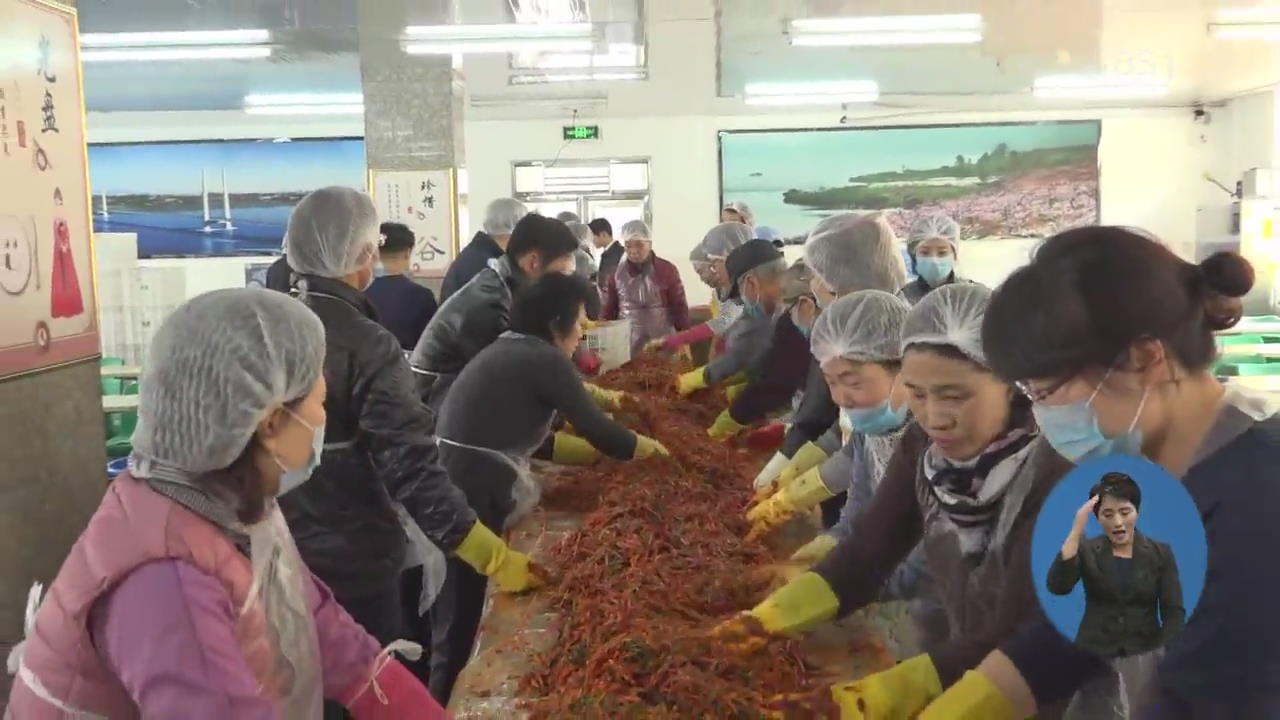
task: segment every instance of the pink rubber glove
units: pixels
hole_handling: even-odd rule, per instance
[[[397,660],[388,658],[372,682],[362,681],[345,695],[343,704],[355,720],[448,720],[452,717],[430,694],[420,681]]]
[[[666,336],[663,340],[663,349],[667,352],[675,352],[684,346],[708,340],[714,337],[714,333],[708,324],[704,323],[695,326],[685,331]]]

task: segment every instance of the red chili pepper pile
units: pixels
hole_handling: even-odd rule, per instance
[[[810,690],[809,674],[793,640],[775,640],[762,652],[744,657],[705,637],[717,621],[752,605],[767,593],[772,577],[755,569],[771,560],[766,549],[742,542],[748,528],[742,514],[751,494],[749,478],[760,457],[710,439],[704,431],[724,403],[711,398],[679,399],[674,392],[675,368],[666,359],[645,356],[605,376],[599,384],[633,394],[634,400],[619,416],[632,427],[663,442],[673,457],[579,469],[544,494],[543,505],[550,510],[589,511],[582,526],[551,549],[549,560],[560,572],[560,583],[545,591],[561,622],[556,648],[535,660],[536,669],[522,680],[521,689],[533,717],[758,718],[773,695]]]

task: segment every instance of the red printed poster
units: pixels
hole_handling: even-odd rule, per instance
[[[78,32],[75,10],[44,0],[7,0],[0,7],[0,105],[0,205],[0,378],[91,357],[99,353],[81,74],[77,42]]]

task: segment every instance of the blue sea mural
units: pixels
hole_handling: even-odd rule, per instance
[[[366,170],[363,139],[338,138],[283,141],[227,141],[94,144],[88,148],[95,232],[137,233],[139,258],[275,254],[280,250],[290,210],[307,192],[335,184],[365,189]]]

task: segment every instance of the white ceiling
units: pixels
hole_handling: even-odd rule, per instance
[[[1033,78],[1048,73],[1113,71],[1145,62],[1167,74],[1173,92],[1155,104],[1173,105],[1216,100],[1280,82],[1280,44],[1211,39],[1204,28],[1215,6],[1240,4],[1218,0],[897,0],[588,0],[592,21],[622,23],[642,21],[650,80],[646,82],[582,83],[509,87],[510,64],[506,56],[470,56],[461,70],[472,98],[608,97],[608,105],[596,114],[635,115],[748,112],[736,99],[747,81],[875,79],[881,86],[880,110],[961,109],[1033,109],[1047,106],[1029,95]],[[249,92],[358,92],[360,83],[356,31],[356,1],[341,0],[80,0],[83,32],[242,27],[265,27],[274,30],[281,47],[270,60],[104,65],[86,67],[86,98],[90,111],[235,110]],[[784,33],[789,19],[849,14],[903,13],[978,12],[984,17],[985,37],[981,45],[902,49],[792,48]],[[512,17],[508,0],[467,0],[458,3],[464,23],[507,22]],[[406,0],[412,17],[428,23],[444,0]],[[519,104],[503,108],[467,108],[472,117],[510,117]],[[521,108],[531,116],[563,111]]]

